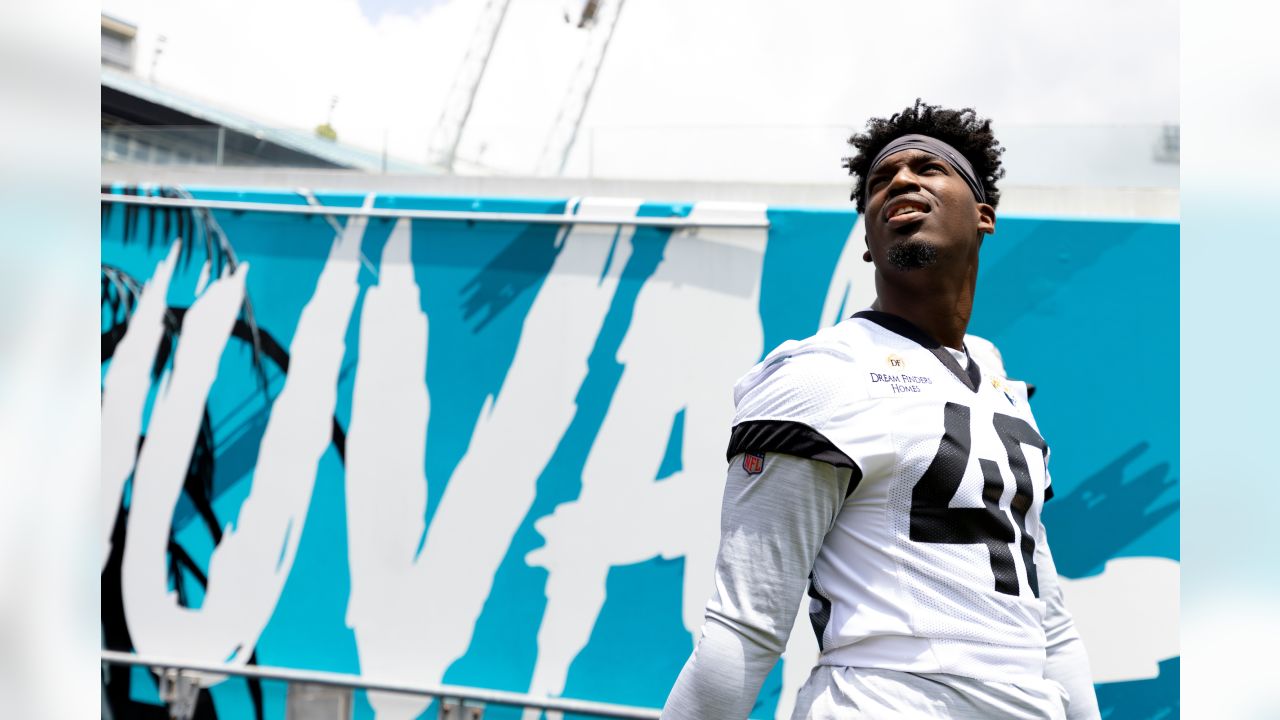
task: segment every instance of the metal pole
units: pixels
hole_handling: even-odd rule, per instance
[[[768,220],[714,220],[702,221],[681,217],[593,216],[561,215],[534,213],[509,213],[462,211],[443,211],[298,205],[272,203],[141,196],[101,193],[101,202],[122,204],[188,208],[312,215],[333,215],[483,222],[565,225],[616,225],[654,227],[677,229],[717,228],[768,229]]]
[[[589,32],[587,46],[575,70],[539,158],[536,168],[537,174],[563,175],[565,168],[598,78],[612,38],[620,17],[624,0],[603,0],[602,10],[597,10]]]
[[[225,127],[219,126],[218,130],[215,165],[220,168],[224,163]]]
[[[481,12],[473,37],[451,87],[432,137],[429,150],[436,155],[436,161],[449,172],[453,172],[458,148],[505,17],[510,0],[487,0]]]
[[[355,675],[262,666],[247,666],[170,661],[123,652],[103,650],[101,654],[102,662],[106,664],[146,667],[158,670],[174,670],[313,684],[423,696],[452,698],[489,704],[591,715],[598,717],[637,720],[659,720],[660,710],[561,698],[539,697],[513,692],[445,685],[430,685],[414,686],[370,681]]]
[[[571,129],[568,140],[559,159],[559,163],[556,174],[563,175],[566,164],[591,97],[616,26],[625,0],[615,0],[613,15],[600,51],[600,56],[593,69],[579,108]]]

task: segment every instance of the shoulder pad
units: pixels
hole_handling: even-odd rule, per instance
[[[978,362],[979,366],[989,372],[994,372],[1002,376],[1007,376],[1000,350],[991,342],[976,335],[966,335],[964,338],[965,346],[968,350],[971,358]]]
[[[736,409],[734,425],[751,420],[787,420],[803,423],[816,429],[826,422],[837,407],[850,401],[852,356],[839,344],[812,338],[801,342],[790,341],[778,347],[735,384],[734,393]]]

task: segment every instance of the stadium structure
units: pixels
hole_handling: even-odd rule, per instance
[[[779,182],[727,161],[743,137],[679,136],[635,152],[672,152],[670,177],[627,174],[625,155],[584,174],[572,171],[586,113],[624,0],[590,0],[565,19],[590,37],[533,169],[490,173],[458,151],[510,0],[487,0],[432,137],[430,158],[408,159],[269,124],[149,80],[136,68],[132,24],[103,16],[102,123],[103,717],[130,718],[654,718],[697,637],[710,587],[734,380],[772,348],[840,321],[875,297],[847,178],[817,172]],[[1177,126],[1108,129],[1106,162],[1087,154],[1100,129],[1056,130],[1051,144],[1026,127],[1001,133],[1010,154],[997,234],[986,241],[972,331],[997,343],[1009,371],[1036,384],[1035,411],[1053,451],[1055,500],[1047,506],[1062,584],[1088,646],[1101,705],[1110,718],[1178,716],[1178,368]],[[751,717],[783,719],[818,650],[803,607],[794,632]],[[838,159],[850,127],[820,132],[823,152]]]

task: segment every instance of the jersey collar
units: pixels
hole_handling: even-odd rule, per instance
[[[954,357],[935,340],[925,332],[910,322],[898,316],[875,310],[865,310],[854,314],[852,317],[868,320],[892,332],[916,342],[929,351],[967,388],[976,393],[980,387],[981,375],[979,366],[968,353],[966,346],[965,353],[969,360],[967,370],[961,367]]]

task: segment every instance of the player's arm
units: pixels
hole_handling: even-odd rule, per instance
[[[1041,598],[1047,605],[1044,623],[1047,642],[1046,678],[1059,682],[1066,690],[1069,696],[1067,720],[1097,720],[1100,715],[1087,654],[1072,617],[1066,607],[1043,525],[1041,525],[1035,556]]]
[[[715,571],[715,589],[707,607],[700,639],[673,687],[662,713],[663,720],[736,720],[748,717],[763,682],[785,647],[811,570],[823,540],[843,503],[853,471],[821,461],[778,453],[765,453],[763,467],[757,474],[747,471],[742,453],[731,459],[721,515],[722,536]]]

